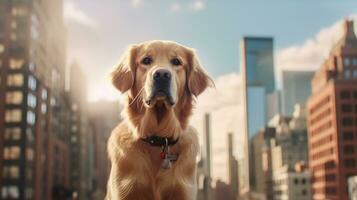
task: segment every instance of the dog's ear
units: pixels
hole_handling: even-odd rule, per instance
[[[200,63],[197,55],[193,49],[188,49],[188,59],[190,67],[190,69],[188,75],[188,88],[190,93],[197,97],[199,95],[208,87],[212,87],[214,86],[214,82],[213,81],[207,74],[202,67]]]
[[[129,47],[128,48],[122,57],[119,63],[111,73],[111,79],[112,83],[117,89],[123,93],[130,89],[133,85],[135,81],[135,61],[138,47],[133,45]]]

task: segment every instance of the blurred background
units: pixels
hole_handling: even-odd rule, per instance
[[[173,40],[196,49],[204,67],[215,80],[216,88],[208,90],[198,98],[191,124],[199,131],[201,150],[198,160],[198,200],[226,200],[246,199],[269,200],[357,200],[357,44],[355,22],[357,18],[357,2],[352,0],[307,1],[273,0],[268,2],[243,0],[227,1],[191,0],[104,0],[100,1],[72,0],[0,0],[0,199],[8,200],[13,199],[58,200],[67,199],[104,199],[110,164],[107,158],[106,143],[112,129],[122,120],[121,113],[124,103],[122,95],[112,87],[108,79],[109,73],[128,45],[154,39]]]

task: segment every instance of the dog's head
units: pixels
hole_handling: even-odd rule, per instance
[[[138,45],[134,45],[128,48],[121,60],[119,64],[112,73],[112,81],[115,87],[122,92],[127,92],[129,97],[129,105],[135,102],[135,104],[140,106],[132,109],[136,109],[137,114],[143,114],[143,106],[140,108],[141,105],[144,105],[145,109],[156,110],[157,114],[161,112],[174,111],[178,115],[183,111],[179,111],[188,104],[192,104],[192,96],[197,96],[203,92],[208,86],[212,85],[212,81],[202,68],[195,52],[191,49],[173,42],[165,41],[150,41]]]

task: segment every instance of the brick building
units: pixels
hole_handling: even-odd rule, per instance
[[[63,23],[62,1],[42,1],[38,0],[16,1],[0,0],[0,140],[0,199],[65,199],[70,196],[69,181],[69,165],[68,134],[69,105],[64,93],[65,77],[65,31]]]
[[[325,60],[320,68],[316,73],[312,81],[312,95],[309,99],[307,104],[308,110],[309,161],[309,166],[312,176],[312,200],[323,200],[327,199],[334,200],[348,200],[347,178],[357,174],[357,73],[357,39],[353,30],[353,22],[346,20],[344,23],[344,35],[331,51],[329,57]]]

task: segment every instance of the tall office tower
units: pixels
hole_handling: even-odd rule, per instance
[[[267,94],[274,92],[275,88],[274,68],[273,47],[273,38],[249,37],[244,37],[241,43],[241,71],[243,84],[243,105],[245,114],[243,128],[245,132],[245,139],[244,150],[245,164],[240,171],[240,175],[243,181],[240,183],[241,191],[245,192],[249,191],[250,184],[249,183],[249,138],[259,131],[259,129],[264,127],[267,120],[266,117]]]
[[[111,132],[121,121],[120,113],[123,109],[117,101],[103,101],[91,102],[89,105],[89,129],[93,131],[92,135],[94,140],[93,147],[93,157],[94,167],[93,171],[94,173],[93,186],[93,190],[91,191],[91,195],[89,199],[96,200],[103,200],[106,193],[107,181],[109,176],[110,166],[109,160],[107,155],[107,142]]]
[[[285,116],[291,116],[293,112],[294,106],[296,104],[300,104],[305,105],[308,98],[311,94],[311,81],[313,77],[314,73],[313,71],[286,71],[286,70],[282,72],[282,114]]]
[[[70,67],[69,72],[69,101],[71,105],[70,130],[70,184],[73,191],[73,196],[78,199],[81,200],[89,199],[89,195],[93,188],[92,183],[93,175],[92,173],[94,165],[90,162],[93,155],[91,151],[94,142],[88,119],[87,88],[87,78],[77,62],[73,62]]]
[[[237,199],[239,195],[239,186],[238,167],[238,162],[234,155],[234,146],[233,141],[234,141],[232,132],[231,134],[230,132],[228,135],[228,165],[229,183],[231,190],[231,194],[232,192],[233,199]]]
[[[357,109],[357,39],[353,29],[353,22],[347,20],[343,22],[344,28],[344,32],[343,36],[330,52],[329,56],[323,63],[320,68],[316,73],[312,81],[312,95],[307,102],[308,110],[309,160],[309,166],[312,173],[312,200],[319,200],[325,199],[336,200],[348,200],[347,180],[350,176],[357,175]]]
[[[251,163],[250,164],[250,168],[252,168],[250,177],[250,181],[252,188],[251,188],[254,192],[255,190],[256,195],[265,196],[266,196],[266,172],[268,169],[267,163],[265,163],[266,167],[265,171],[263,166],[264,162],[263,155],[264,149],[268,148],[270,139],[274,138],[275,136],[275,128],[270,127],[266,127],[264,128],[263,128],[255,135],[253,137],[250,144],[251,148],[250,154],[252,159],[250,159]]]
[[[69,124],[69,106],[64,94],[65,60],[65,38],[62,11],[62,1],[41,1],[37,0],[17,1],[0,0],[0,128],[0,177],[1,199],[42,199],[65,198],[69,195],[69,150],[67,141]]]
[[[210,130],[211,132],[210,125],[211,127],[210,118],[210,114],[208,113],[207,112],[204,116],[204,146],[205,150],[203,155],[204,159],[204,169],[206,176],[203,178],[205,178],[204,183],[204,190],[205,188],[204,195],[204,199],[210,200],[211,198],[212,200],[212,192],[211,183],[212,179],[211,172],[211,135]]]

